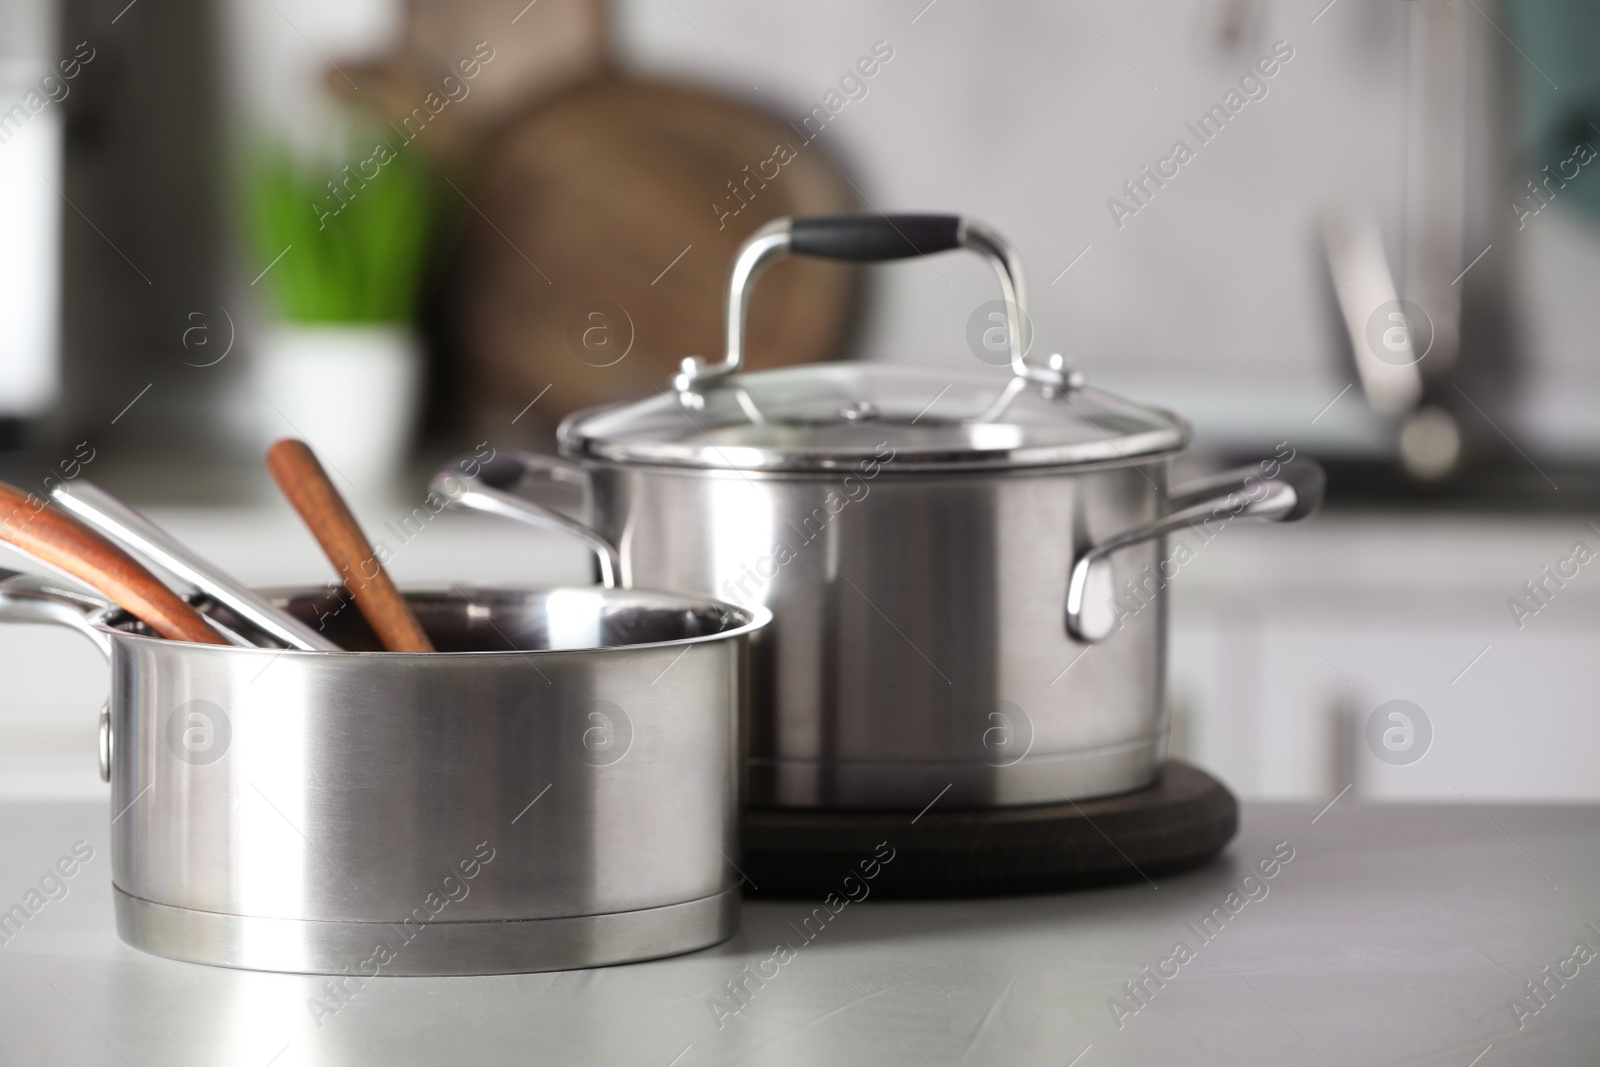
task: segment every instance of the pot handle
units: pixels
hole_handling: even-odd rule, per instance
[[[442,469],[430,481],[430,490],[443,498],[451,508],[477,511],[512,519],[577,538],[593,550],[598,558],[602,586],[615,589],[621,571],[619,553],[608,540],[589,526],[555,510],[529,500],[516,492],[516,487],[529,476],[536,476],[548,480],[588,484],[588,474],[582,467],[556,457],[524,452],[502,452],[485,462],[478,462],[472,457]],[[469,475],[464,471],[475,464],[477,473]]]
[[[1291,459],[1270,476],[1262,471],[1269,463],[1232,470],[1176,488],[1169,493],[1169,514],[1115,535],[1085,550],[1074,564],[1069,581],[1065,617],[1066,629],[1074,639],[1088,644],[1102,641],[1119,627],[1112,605],[1114,594],[1108,557],[1117,551],[1190,527],[1204,527],[1213,522],[1223,525],[1236,520],[1290,522],[1310,517],[1321,508],[1327,478],[1320,465],[1311,459]]]
[[[109,637],[89,621],[91,616],[112,605],[57,586],[49,578],[0,568],[0,623],[64,625],[88,637],[109,661],[113,653]],[[109,706],[108,702],[100,709],[98,720],[99,769],[102,781],[110,782],[112,745]]]
[[[0,568],[0,623],[63,625],[75,630],[90,639],[109,660],[113,652],[108,635],[89,621],[91,616],[111,606],[106,602],[68,590],[45,577]]]
[[[772,263],[791,254],[855,262],[890,261],[963,248],[980,254],[993,266],[1006,304],[1011,367],[1016,377],[1058,387],[1067,384],[1067,374],[1059,367],[1040,367],[1027,363],[1023,324],[1027,322],[1024,271],[1019,257],[1005,240],[982,223],[958,216],[903,214],[856,214],[775,219],[755,231],[740,247],[731,270],[726,303],[726,353],[722,362],[712,365],[696,356],[684,359],[673,385],[683,394],[742,370],[749,300],[756,279]]]

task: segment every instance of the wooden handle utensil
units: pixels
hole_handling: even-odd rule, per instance
[[[0,481],[0,538],[18,549],[85,582],[144,623],[164,638],[210,644],[228,644],[204,619],[141,564],[105,538],[39,498]]]
[[[267,465],[274,480],[315,537],[386,650],[397,652],[433,652],[434,648],[409,607],[384,570],[380,561],[340,494],[307,444],[293,438],[278,441],[268,450]]]

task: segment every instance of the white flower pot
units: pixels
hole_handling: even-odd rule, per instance
[[[313,447],[343,491],[360,498],[381,498],[395,493],[417,417],[423,362],[419,338],[408,327],[370,324],[281,324],[266,331],[257,350],[252,377],[262,418],[263,447],[285,436],[301,437]]]

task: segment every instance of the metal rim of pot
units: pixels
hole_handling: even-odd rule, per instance
[[[287,654],[300,657],[470,658],[517,656],[524,657],[597,654],[627,650],[688,646],[740,637],[759,631],[771,621],[771,611],[763,607],[734,605],[714,598],[641,589],[619,589],[610,584],[602,587],[447,583],[419,583],[406,586],[407,593],[447,595],[471,601],[472,594],[523,594],[571,591],[613,596],[645,606],[654,598],[656,607],[677,609],[696,606],[715,610],[735,624],[709,633],[660,640],[569,648],[452,650],[421,653],[341,649],[330,651],[251,645],[193,645],[197,652],[231,656],[252,655],[273,658]],[[88,638],[109,659],[112,653],[111,638],[181,644],[122,625],[132,621],[124,609],[81,593],[47,577],[0,569],[0,622],[66,626]],[[269,600],[290,591],[287,587],[259,590]]]

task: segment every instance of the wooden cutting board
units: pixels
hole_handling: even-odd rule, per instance
[[[469,394],[492,425],[512,417],[537,396],[543,396],[527,421],[547,433],[554,420],[579,407],[644,396],[665,386],[683,356],[722,357],[724,292],[732,258],[743,239],[772,217],[848,211],[855,203],[849,184],[825,151],[779,119],[713,91],[607,74],[546,101],[487,136],[459,194],[470,203],[445,289],[450,335],[456,340]],[[752,303],[749,366],[757,369],[835,356],[854,313],[854,272],[843,265],[796,259],[778,264],[762,279]]]

